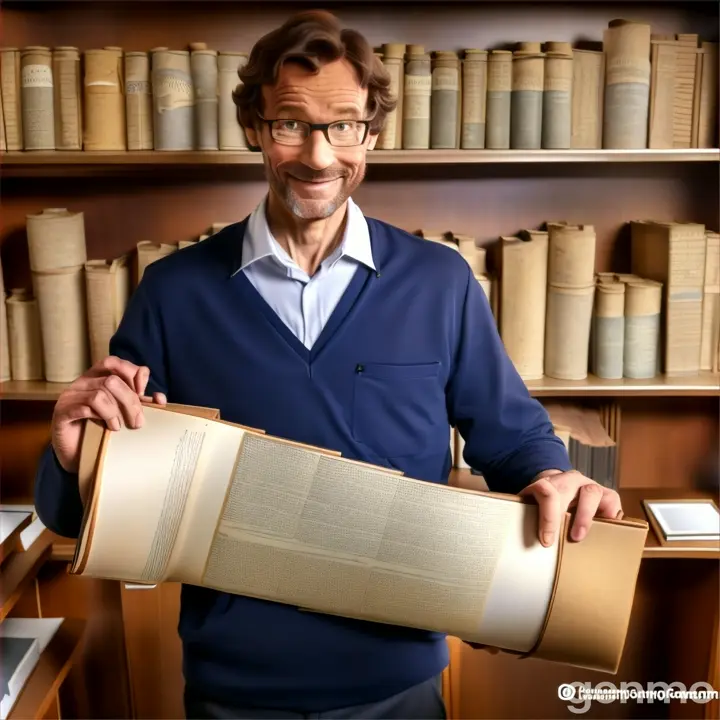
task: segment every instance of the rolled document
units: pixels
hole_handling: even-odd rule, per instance
[[[219,52],[217,60],[218,64],[218,76],[219,98],[218,111],[219,133],[219,150],[234,151],[248,150],[247,138],[238,118],[238,109],[233,99],[233,93],[241,84],[238,73],[248,63],[248,54],[243,52]]]
[[[387,43],[382,46],[382,61],[390,77],[390,91],[397,100],[396,108],[387,115],[384,127],[378,138],[376,149],[382,149],[389,150],[402,148],[403,87],[404,83],[404,57],[406,48],[405,44]]]
[[[63,47],[54,48],[52,57],[53,63],[54,90],[55,139],[57,150],[81,150],[83,142],[82,111],[82,84],[80,68],[80,53],[77,47]]]
[[[41,46],[30,46],[21,51],[21,79],[22,93],[21,98],[24,150],[55,150],[55,140],[54,97],[52,62],[52,53],[49,48]]]
[[[218,68],[217,51],[205,48],[203,44],[199,43],[193,46],[190,57],[193,86],[195,91],[195,115],[196,147],[200,150],[219,150],[218,129]]]
[[[86,298],[84,272],[84,265],[73,267],[66,267],[53,270],[33,272],[33,282],[39,308],[46,380],[50,382],[72,382],[86,370],[89,364]]]
[[[513,61],[513,52],[505,50],[494,50],[489,52],[488,61],[488,75],[486,129],[486,149],[510,149],[511,110],[511,104]]]
[[[461,104],[460,82],[461,78],[460,62],[456,53],[451,51],[436,51],[432,63],[431,102],[431,130],[430,147],[434,149],[454,149],[459,147],[459,139]]]
[[[588,376],[589,346],[592,321],[592,314],[595,284],[585,287],[568,287],[548,286],[545,346],[545,374],[550,377],[565,380],[582,380]]]
[[[125,56],[125,104],[128,150],[153,150],[152,94],[150,78],[150,59],[147,52],[128,52]]]
[[[0,91],[2,95],[3,115],[6,137],[6,150],[11,151],[20,151],[24,149],[22,125],[22,95],[21,72],[21,54],[17,48],[1,48],[0,53]]]
[[[407,49],[404,82],[403,119],[403,129],[402,133],[404,149],[426,149],[430,148],[431,130],[431,100],[432,88],[431,59],[430,54],[426,53],[423,46],[409,45]]]
[[[156,48],[152,53],[152,86],[154,109],[153,121],[155,150],[164,151],[189,151],[194,149],[194,122],[195,94],[191,72],[189,51],[171,50],[164,48]]]
[[[476,49],[466,49],[462,67],[462,106],[461,145],[462,149],[481,149],[485,147],[488,67],[488,54],[486,50]]]
[[[544,374],[545,336],[547,293],[548,233],[541,231],[527,231],[516,237],[505,237],[501,238],[500,333],[505,348],[519,375],[526,380],[541,378]]]
[[[122,151],[127,149],[126,132],[126,116],[124,87],[124,64],[121,50],[112,48],[85,50],[85,73],[84,77],[85,115],[84,149],[88,151]]]
[[[649,379],[655,377],[660,370],[661,337],[662,284],[651,280],[632,280],[626,283],[624,341],[624,354],[623,373],[625,377],[635,379]]]
[[[13,289],[7,300],[8,329],[12,379],[21,381],[44,380],[42,340],[40,325],[40,319],[37,301],[27,289]]]
[[[572,99],[573,57],[571,44],[564,42],[547,42],[544,72],[544,81],[542,123],[542,149],[567,149],[571,147],[572,125]]]
[[[520,48],[513,53],[512,68],[512,81],[510,147],[514,149],[540,149],[542,136],[544,75],[544,54],[540,49],[540,43],[527,42],[520,44]]]
[[[339,453],[275,437],[219,419],[218,413],[207,408],[145,405],[143,427],[112,432],[94,423],[86,423],[81,452],[78,488],[86,513],[70,574],[138,583],[181,582],[286,604],[306,611],[435,631],[523,655],[611,673],[616,672],[622,656],[648,525],[644,520],[596,518],[583,542],[569,541],[570,513],[562,515],[558,541],[548,548],[538,542],[538,506],[514,496],[449,487],[405,477],[399,472],[341,457]]]
[[[47,208],[41,212],[27,215],[26,222],[30,267],[31,271],[42,271],[53,270],[64,267],[76,267],[84,264],[87,259],[86,243],[83,212],[73,212],[63,208]]]
[[[647,148],[651,66],[651,25],[644,23],[618,19],[612,21],[604,32],[603,47],[606,59],[605,76],[604,122],[603,148],[611,149],[642,149]]]
[[[90,260],[85,265],[85,270],[91,362],[95,363],[108,355],[110,341],[122,318],[129,295],[129,270],[126,255],[109,262],[105,260]]]
[[[597,377],[607,379],[619,379],[623,377],[625,321],[625,284],[621,282],[599,282],[596,287],[595,306],[593,317],[592,346],[592,371]]]

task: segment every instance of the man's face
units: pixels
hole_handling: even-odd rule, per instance
[[[271,190],[294,216],[307,220],[323,219],[329,216],[342,205],[360,184],[365,174],[365,158],[367,150],[374,147],[378,136],[369,134],[362,145],[351,147],[339,147],[330,145],[322,131],[313,131],[302,145],[294,146],[279,144],[272,139],[269,128],[266,124],[258,131],[247,129],[250,142],[262,149],[267,176]],[[345,59],[323,65],[316,75],[295,64],[287,63],[280,69],[277,84],[263,87],[263,116],[268,119],[300,120],[315,123],[323,123],[341,120],[366,120],[367,90],[361,88],[351,65]]]

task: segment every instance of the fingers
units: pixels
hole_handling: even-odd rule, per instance
[[[154,403],[160,405],[167,405],[167,399],[165,394],[160,392],[155,392],[152,397],[147,395],[142,395],[141,398],[142,401],[148,403]]]
[[[582,485],[579,489],[578,494],[577,506],[571,529],[571,539],[579,541],[585,537],[590,527],[593,518],[596,514],[601,500],[603,496],[603,490],[600,485],[592,483]]]
[[[144,418],[139,396],[118,375],[109,375],[102,377],[89,377],[82,386],[68,391],[56,409],[57,420],[61,423],[70,422],[87,417],[95,417],[104,421],[111,430],[119,430],[123,424],[129,428],[137,428],[142,426]],[[83,405],[89,409],[83,410]]]
[[[538,504],[538,535],[541,542],[544,546],[549,547],[553,545],[558,534],[564,514],[574,494],[566,490],[567,483],[561,484],[555,484],[552,479],[559,476],[552,476],[547,478],[541,478],[524,489],[520,494],[524,496],[532,495]]]
[[[127,385],[135,391],[138,395],[144,395],[150,375],[150,370],[145,366],[139,366],[131,362],[115,356],[107,356],[94,365],[83,377],[85,378],[96,377],[100,377],[110,375],[116,375],[123,379]]]
[[[579,473],[573,471],[544,477],[529,485],[521,491],[520,495],[533,497],[538,504],[538,533],[541,543],[546,546],[551,546],[556,540],[566,512],[570,507],[575,506],[575,510],[570,533],[571,540],[580,541],[587,535],[594,517],[621,518],[623,514],[621,500],[617,492],[602,486]]]

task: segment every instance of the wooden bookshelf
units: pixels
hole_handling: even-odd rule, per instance
[[[368,176],[353,196],[364,213],[411,232],[426,227],[471,235],[487,248],[499,237],[555,220],[594,225],[597,233],[596,271],[631,271],[631,246],[627,223],[634,218],[694,221],[720,231],[720,148],[606,150],[374,150],[367,154]],[[2,258],[7,290],[31,286],[25,227],[27,215],[55,206],[84,213],[88,258],[110,258],[133,252],[141,239],[165,244],[195,239],[214,223],[240,220],[252,211],[268,189],[261,154],[249,151],[137,152],[0,152]],[[44,616],[88,619],[82,653],[62,688],[61,714],[66,717],[183,717],[178,621],[179,587],[166,584],[140,593],[113,581],[80,580],[66,573],[76,541],[52,535],[37,581],[25,582],[23,599],[14,603],[14,616],[24,609],[27,596],[37,593]],[[510,48],[519,40],[566,40],[588,48],[602,43],[603,31],[614,17],[647,20],[656,34],[699,33],[704,40],[718,40],[718,2],[674,0],[585,0],[581,2],[508,0],[328,0],[324,5],[378,46],[385,42],[417,43],[431,50]],[[617,442],[618,484],[626,515],[644,518],[643,497],[690,496],[714,472],[720,434],[720,375],[706,372],[694,377],[564,381],[546,378],[526,382],[531,394],[539,399],[563,399],[600,409],[608,420],[608,432]],[[248,51],[259,37],[280,25],[294,10],[311,7],[306,0],[247,0],[238,4],[212,0],[175,3],[169,22],[166,3],[150,0],[134,4],[131,14],[124,2],[37,2],[8,0],[2,4],[5,46],[121,47],[127,51],[165,46],[182,50],[196,40],[218,50]],[[650,532],[641,566],[625,658],[614,682],[683,681],[687,686],[710,677],[720,684],[717,655],[709,652],[718,639],[720,553],[688,548],[661,549]],[[557,686],[563,682],[608,680],[604,675],[461,648],[455,666],[449,718],[567,718],[568,706],[557,699]],[[37,462],[49,439],[53,405],[68,383],[0,382],[2,485],[6,497],[32,499]],[[60,673],[38,671],[10,717],[50,716]],[[654,711],[631,703],[593,706],[587,717],[632,719]],[[717,717],[717,705],[674,705],[660,708],[665,717]],[[455,471],[474,487],[483,481],[467,471]],[[517,693],[491,692],[511,684],[523,690]]]
[[[631,397],[637,396],[648,397],[720,397],[720,374],[707,372],[703,372],[697,376],[685,377],[669,377],[661,376],[648,380],[633,380],[629,379],[607,380],[590,375],[587,379],[576,381],[558,380],[546,377],[538,380],[529,380],[526,384],[532,395],[539,398],[546,397],[614,397],[618,396]],[[8,381],[0,384],[0,400],[27,401],[55,401],[70,384],[66,383],[53,383],[41,381]]]
[[[86,624],[84,620],[74,619],[64,619],[45,649],[41,654],[37,664],[8,716],[8,720],[44,718],[50,710],[53,702],[57,702],[58,691],[69,672],[81,642]]]
[[[720,161],[720,149],[574,150],[375,150],[368,153],[367,162],[371,165],[457,165],[571,163],[576,164],[605,163],[690,163]],[[53,173],[60,168],[74,174],[87,174],[107,168],[117,167],[127,169],[136,167],[143,170],[156,166],[189,167],[252,165],[262,165],[262,154],[250,151],[202,151],[180,152],[140,151],[102,152],[68,151],[38,151],[34,152],[8,152],[0,155],[0,167],[4,176],[11,177],[31,174],[36,177],[44,172]]]

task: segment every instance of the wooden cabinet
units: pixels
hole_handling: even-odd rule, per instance
[[[353,197],[364,212],[409,230],[440,228],[475,236],[486,246],[501,236],[557,219],[594,225],[597,233],[596,270],[630,271],[629,219],[692,220],[720,230],[719,149],[697,149],[590,151],[391,150],[370,152],[366,180]],[[171,243],[199,237],[213,223],[239,220],[251,211],[267,190],[260,155],[242,152],[55,152],[2,153],[0,244],[6,289],[30,286],[25,215],[54,206],[83,212],[89,257],[109,259],[133,250],[140,240]],[[574,715],[556,693],[562,682],[708,682],[720,690],[718,611],[720,553],[659,551],[651,536],[642,566],[623,664],[616,678],[477,650],[451,640],[452,663],[443,680],[452,718],[556,718]],[[62,717],[176,718],[182,716],[181,648],[177,635],[179,588],[173,584],[143,590],[67,576],[65,569],[72,546],[59,538],[36,579],[26,587],[18,613],[37,595],[39,612],[86,620],[82,647],[59,693]],[[720,376],[705,372],[696,377],[627,381],[556,381],[547,378],[527,384],[540,400],[570,398],[593,407],[608,406],[618,447],[618,481],[627,514],[643,514],[639,499],[660,493],[718,493],[717,461],[720,433]],[[332,2],[323,3],[378,46],[384,42],[420,43],[429,49],[498,48],[526,39],[599,42],[609,21],[619,16],[647,20],[658,34],[698,32],[704,40],[718,40],[718,3],[653,0],[645,2],[459,1]],[[304,4],[295,2],[26,2],[9,0],[3,4],[3,45],[20,48],[31,45],[93,47],[120,46],[127,50],[147,50],[159,46],[182,48],[201,40],[213,48],[248,51],[256,39]],[[0,384],[0,444],[3,502],[31,498],[36,461],[48,440],[53,404],[64,386],[52,383],[12,381]],[[631,703],[593,704],[586,717],[710,718],[720,716],[718,703]],[[474,476],[458,474],[453,482],[473,484]]]

